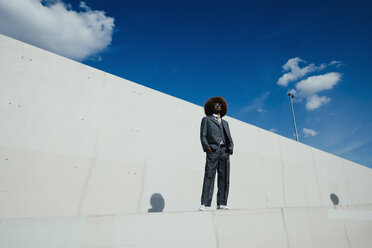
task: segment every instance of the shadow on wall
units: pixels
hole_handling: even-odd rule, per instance
[[[150,201],[150,203],[152,207],[153,208],[148,209],[148,213],[158,212],[162,212],[164,208],[165,204],[165,203],[164,199],[160,193],[155,193],[151,196]]]
[[[330,193],[330,198],[332,202],[334,205],[335,206],[339,204],[339,200],[338,196],[334,193],[332,193],[331,195]]]

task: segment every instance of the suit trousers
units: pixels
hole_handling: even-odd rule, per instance
[[[201,204],[210,207],[211,205],[213,194],[214,186],[216,171],[218,172],[218,181],[217,204],[218,206],[223,205],[227,205],[227,202],[229,190],[230,164],[230,154],[226,152],[226,148],[219,148],[217,151],[207,152],[206,157],[205,171],[204,178],[201,200]]]

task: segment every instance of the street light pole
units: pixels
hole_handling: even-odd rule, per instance
[[[296,137],[296,141],[299,141],[298,136],[298,134],[296,124],[294,111],[293,107],[292,98],[294,98],[294,95],[289,92],[287,95],[289,96],[291,108],[293,120],[295,132]]]

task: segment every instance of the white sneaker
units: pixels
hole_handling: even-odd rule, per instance
[[[201,205],[199,209],[199,211],[205,211],[209,209],[209,207],[204,206],[206,205]]]
[[[225,205],[221,205],[216,207],[218,208],[216,209],[221,210],[228,210],[229,208]]]

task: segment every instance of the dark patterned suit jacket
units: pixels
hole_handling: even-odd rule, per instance
[[[213,151],[217,150],[219,148],[221,141],[221,130],[220,125],[217,121],[213,115],[209,116],[206,116],[202,119],[200,131],[200,137],[203,150],[206,152],[208,148],[209,145]],[[225,134],[226,144],[226,149],[229,151],[233,151],[234,146],[233,142],[229,128],[228,122],[221,118],[223,130]]]

